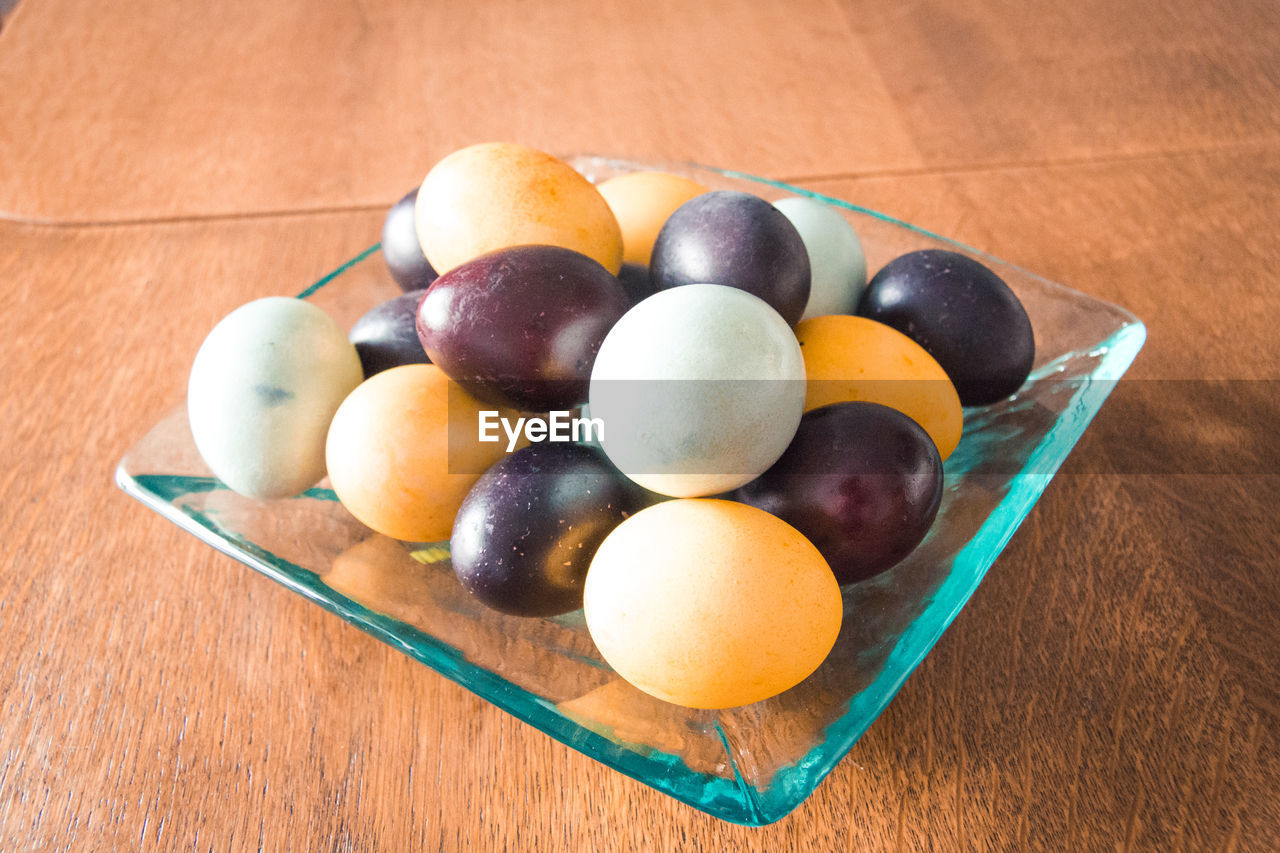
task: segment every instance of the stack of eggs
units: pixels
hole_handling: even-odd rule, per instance
[[[408,542],[449,541],[457,578],[480,601],[506,613],[542,617],[581,609],[600,653],[623,678],[659,699],[698,708],[732,707],[761,700],[795,686],[818,667],[835,642],[842,618],[841,588],[892,568],[921,542],[939,509],[943,462],[960,440],[963,406],[994,402],[1019,388],[1034,356],[1030,323],[1012,291],[980,263],[951,252],[916,251],[891,262],[868,283],[861,241],[842,214],[821,202],[796,196],[773,203],[743,192],[715,191],[672,173],[634,172],[595,185],[559,159],[516,144],[467,147],[441,160],[385,220],[382,255],[405,294],[371,310],[346,336],[318,307],[288,298],[259,299],[230,314],[211,332],[191,368],[189,412],[196,445],[213,472],[231,488],[257,499],[293,495],[328,475],[341,504],[374,531]],[[556,415],[573,416],[574,430],[555,431]]]

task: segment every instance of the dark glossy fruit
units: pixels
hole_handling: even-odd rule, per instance
[[[645,506],[644,494],[620,474],[599,449],[565,442],[530,445],[494,465],[474,485],[455,517],[451,542],[452,564],[463,586],[490,607],[513,615],[548,616],[581,609],[585,576],[599,544],[623,519]]]
[[[567,410],[586,400],[592,366],[603,338],[631,304],[619,281],[597,262],[577,252],[553,246],[522,246],[490,253],[458,266],[439,278],[428,291],[419,308],[416,328],[427,355],[451,378],[479,400],[526,411]]]
[[[841,585],[859,581],[888,570],[911,552],[925,536],[939,509],[942,491],[942,466],[935,444],[915,422],[898,411],[874,403],[848,402],[823,407],[806,413],[789,448],[768,471],[733,494],[734,499],[768,511],[794,526],[821,551]]]
[[[1031,322],[1016,295],[994,272],[967,256],[944,250],[922,250],[897,257],[870,280],[856,313],[891,326],[912,338],[934,357],[954,383],[963,406],[993,403],[1015,392],[1027,378],[1034,360],[1035,348]]]
[[[695,197],[676,210],[659,231],[649,267],[657,290],[695,283],[711,283],[735,287],[756,295],[778,311],[791,326],[798,322],[807,303],[810,290],[810,263],[804,241],[788,218],[765,200],[750,194],[733,191],[715,191]]]
[[[426,291],[422,289],[408,292],[377,305],[358,320],[352,328],[349,337],[358,352],[366,378],[389,368],[412,363],[430,363],[417,334],[416,327],[417,308]]]
[[[382,231],[381,250],[385,262],[394,280],[405,292],[426,288],[437,278],[437,274],[423,253],[415,228],[414,211],[418,190],[414,189],[392,206],[385,219]]]

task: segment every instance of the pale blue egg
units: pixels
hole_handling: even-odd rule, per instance
[[[329,424],[341,402],[364,378],[356,349],[331,317],[315,305],[294,298],[270,297],[250,302],[231,312],[213,328],[201,346],[192,365],[188,387],[188,416],[198,452],[215,475],[231,489],[246,496],[263,499],[292,496],[310,487],[325,476],[325,443]]]
[[[697,497],[727,492],[757,477],[783,453],[798,428],[805,395],[804,362],[797,339],[785,320],[763,300],[740,289],[714,284],[692,284],[661,291],[637,304],[620,319],[605,338],[594,363],[590,389],[590,414],[603,424],[602,446],[609,457],[630,479],[655,492],[676,497]]]

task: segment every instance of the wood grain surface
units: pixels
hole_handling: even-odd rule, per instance
[[[135,3],[109,9],[79,0],[22,0],[0,31],[0,250],[0,796],[0,850],[1038,850],[1269,851],[1280,847],[1280,451],[1280,296],[1280,29],[1270,3],[1002,4],[997,2],[601,3]],[[208,329],[231,308],[260,295],[291,293],[376,240],[385,207],[454,146],[501,137],[549,148],[699,160],[789,178],[920,224],[1136,312],[1150,329],[1147,346],[954,624],[851,753],[793,814],[757,830],[712,819],[573,751],[187,535],[117,491],[111,472],[127,448],[182,398],[190,360]]]

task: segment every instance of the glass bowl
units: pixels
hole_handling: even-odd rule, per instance
[[[647,164],[583,155],[568,160],[593,181],[636,170],[658,169],[687,175],[714,189],[740,189],[774,200],[787,195],[810,196],[836,208],[853,224],[863,242],[872,272],[897,255],[922,248],[945,248],[975,257],[996,271],[1019,295],[1032,321],[1038,349],[1034,372],[1019,393],[995,405],[966,410],[963,440],[945,464],[945,492],[940,512],[927,538],[903,563],[875,579],[843,588],[845,623],[831,655],[811,677],[782,695],[752,705],[719,711],[686,710],[649,697],[619,679],[597,654],[580,612],[552,619],[512,618],[487,609],[463,591],[449,568],[447,543],[407,545],[372,533],[349,515],[324,483],[290,500],[254,501],[229,491],[212,477],[195,450],[183,405],[172,411],[128,452],[115,472],[118,485],[128,493],[205,542],[279,582],[551,736],[624,773],[723,820],[754,826],[777,821],[807,797],[879,715],[968,599],[1145,341],[1144,325],[1122,309],[1055,284],[990,256],[857,205],[751,175],[688,164]],[[382,269],[376,244],[299,294],[326,309],[347,327],[376,303],[399,293]]]

